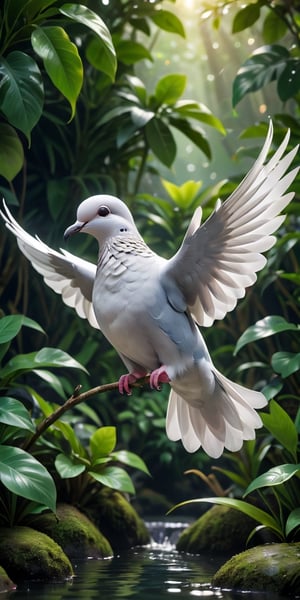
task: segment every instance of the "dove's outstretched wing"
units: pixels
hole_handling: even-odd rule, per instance
[[[256,272],[263,268],[267,259],[261,254],[273,246],[277,239],[272,235],[286,218],[279,214],[293,198],[294,192],[285,193],[297,174],[298,167],[285,174],[297,152],[298,146],[284,156],[289,138],[289,131],[270,161],[264,164],[272,142],[273,130],[271,121],[263,148],[255,163],[241,183],[226,201],[216,209],[209,219],[200,226],[199,221],[199,214],[195,214],[192,222],[180,249],[168,262],[163,273],[162,280],[170,303],[178,310],[183,310],[188,306],[199,325],[210,326],[215,319],[221,319],[236,306],[238,299],[245,295],[245,289],[256,281]]]
[[[18,245],[22,253],[28,258],[32,265],[43,277],[47,285],[57,293],[61,294],[63,301],[69,306],[75,309],[78,315],[82,318],[87,318],[91,326],[99,328],[96,320],[92,303],[92,293],[94,281],[96,274],[96,265],[85,260],[79,258],[62,249],[62,254],[52,249],[44,243],[37,237],[33,237],[22,228],[13,217],[3,200],[3,204],[4,209],[0,213],[5,222],[8,229],[16,236]]]

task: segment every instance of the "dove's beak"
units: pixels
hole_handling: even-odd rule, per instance
[[[76,222],[67,228],[64,233],[64,240],[67,240],[68,238],[76,233],[80,232],[86,223],[80,221],[76,221]]]

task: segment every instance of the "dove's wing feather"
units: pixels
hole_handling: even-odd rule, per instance
[[[96,320],[92,303],[92,293],[96,272],[96,265],[77,257],[62,249],[62,254],[52,249],[39,239],[32,236],[23,229],[12,216],[5,203],[3,203],[5,212],[0,211],[8,229],[16,236],[19,248],[24,255],[28,258],[32,265],[43,277],[47,285],[57,293],[61,294],[63,301],[69,306],[75,309],[78,315],[82,318],[86,318],[92,327],[99,328]]]
[[[199,325],[211,325],[215,319],[222,319],[226,313],[234,309],[239,298],[245,296],[245,289],[256,281],[256,272],[263,268],[266,262],[265,257],[261,254],[273,246],[276,240],[273,235],[286,217],[279,214],[293,198],[294,193],[285,193],[296,176],[297,168],[285,174],[297,152],[297,147],[283,157],[289,138],[289,131],[280,146],[268,163],[264,165],[272,140],[272,123],[270,125],[266,141],[258,158],[242,182],[226,201],[220,205],[205,223],[195,228],[196,219],[193,220],[181,247],[175,256],[169,260],[165,268],[162,279],[170,303],[178,310],[183,310],[188,306]]]

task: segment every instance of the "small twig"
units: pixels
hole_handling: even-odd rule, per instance
[[[85,401],[94,395],[117,389],[118,389],[118,382],[115,382],[98,386],[97,386],[85,392],[80,393],[81,386],[80,385],[76,387],[72,395],[67,399],[65,403],[57,408],[52,414],[47,417],[40,423],[35,432],[22,446],[24,450],[28,451],[35,443],[40,436],[52,425],[66,412],[81,402]],[[140,387],[149,382],[150,377],[146,375],[146,377],[132,384],[131,387]]]

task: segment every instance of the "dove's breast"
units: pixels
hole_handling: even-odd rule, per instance
[[[151,314],[151,307],[157,300],[159,292],[159,275],[161,266],[166,260],[154,254],[142,240],[135,239],[129,243],[122,239],[117,239],[114,243],[106,246],[100,255],[93,293],[93,304],[96,318],[103,333],[119,352],[135,361],[139,360],[148,369],[155,369],[159,363],[157,352],[153,345],[153,326]],[[159,342],[160,332],[158,332],[158,344]]]

